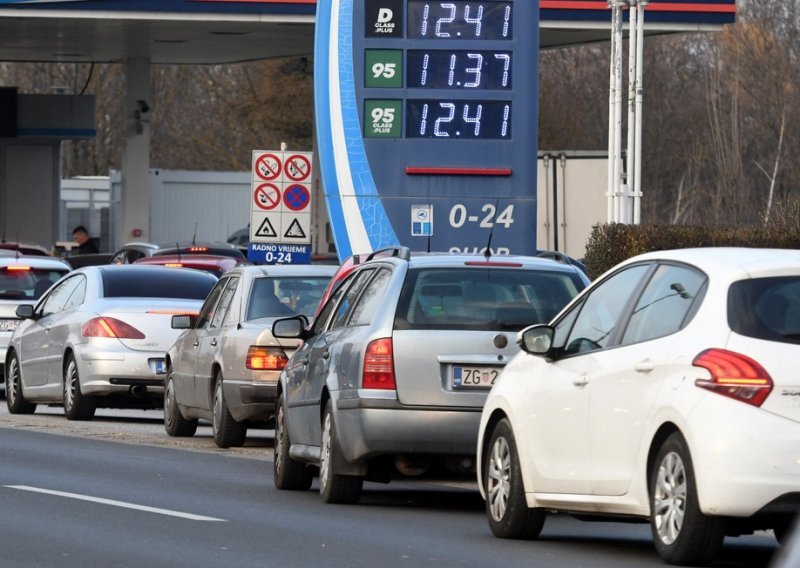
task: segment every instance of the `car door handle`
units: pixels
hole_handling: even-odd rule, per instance
[[[322,354],[322,359],[326,359],[327,360],[330,356],[330,352],[331,351],[327,350]]]
[[[579,387],[583,387],[589,383],[588,375],[584,374],[573,380],[573,385]]]
[[[214,339],[211,340],[210,344],[211,346],[215,346],[217,345],[217,341],[215,337]]]
[[[309,362],[309,359],[310,358],[306,357],[301,360],[303,361],[301,361],[304,366],[307,366]]]
[[[650,359],[646,359],[635,364],[634,368],[637,372],[646,373],[650,372],[655,369],[655,365]]]
[[[199,339],[195,339],[195,340],[192,345],[195,347],[199,346]]]

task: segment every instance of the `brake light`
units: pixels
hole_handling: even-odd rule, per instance
[[[253,370],[283,370],[288,362],[288,358],[282,348],[276,347],[250,346],[246,358],[246,368]]]
[[[9,271],[30,271],[31,267],[30,266],[18,265],[10,265],[5,268]]]
[[[198,311],[189,310],[171,309],[155,309],[153,310],[149,310],[145,313],[151,314],[164,315],[187,315],[194,316],[198,315]]]
[[[497,267],[521,267],[524,265],[521,263],[505,261],[491,261],[487,260],[485,261],[466,261],[465,264],[466,266]]]
[[[189,247],[188,251],[192,253],[203,253],[208,251],[208,247],[200,246],[193,246]]]
[[[140,331],[128,324],[115,318],[109,317],[96,317],[84,323],[81,330],[83,337],[103,337],[123,339],[144,339],[145,335]]]
[[[163,266],[175,268],[179,268],[183,267],[183,264],[181,263],[165,263],[165,265]]]
[[[367,347],[364,360],[362,384],[362,388],[381,389],[391,390],[396,389],[396,384],[393,366],[393,347],[391,338],[382,338],[370,342]]]
[[[759,363],[747,356],[722,349],[712,348],[702,352],[695,357],[692,365],[707,369],[711,375],[711,380],[697,379],[694,385],[757,407],[761,406],[773,389],[773,381],[767,372]]]

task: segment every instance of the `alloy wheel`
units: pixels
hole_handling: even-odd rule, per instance
[[[510,492],[511,458],[511,453],[507,440],[503,437],[498,437],[492,447],[487,472],[486,491],[492,517],[497,522],[501,521],[506,513]]]
[[[331,416],[329,412],[325,417],[322,434],[322,443],[320,465],[320,471],[319,475],[320,481],[320,487],[326,487],[329,482],[330,473],[331,435],[332,426],[331,423]]]
[[[658,535],[662,542],[667,545],[674,543],[680,534],[686,512],[687,493],[686,472],[683,461],[677,453],[671,451],[664,458],[659,466],[657,477],[653,493],[654,521]]]

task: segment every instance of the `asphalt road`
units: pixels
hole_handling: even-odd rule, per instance
[[[364,496],[358,506],[323,505],[315,492],[281,492],[272,484],[272,431],[256,432],[244,448],[221,450],[214,446],[209,426],[201,426],[196,437],[188,439],[168,438],[157,412],[101,411],[93,422],[66,422],[59,408],[41,408],[32,416],[10,416],[0,401],[0,567],[183,567],[226,566],[325,567],[378,566],[385,567],[448,566],[623,567],[664,566],[654,551],[647,526],[612,523],[582,523],[565,516],[550,516],[539,542],[495,540],[487,528],[481,500],[473,484],[407,482],[384,485],[366,483]],[[776,548],[771,534],[729,540],[715,567],[766,567]]]

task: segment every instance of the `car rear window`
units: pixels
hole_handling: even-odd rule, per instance
[[[153,267],[122,265],[118,265],[101,271],[104,290],[104,297],[145,297],[160,298],[205,299],[213,286],[217,282],[217,278],[208,273],[190,270],[179,270],[163,267]]]
[[[262,277],[254,280],[249,298],[246,321],[266,317],[281,317],[295,315],[304,315],[311,318],[315,313],[323,293],[330,279],[329,277],[296,277]]]
[[[735,282],[730,287],[728,297],[728,318],[731,329],[737,333],[748,337],[786,343],[800,344],[800,276],[757,278]]]
[[[395,318],[395,328],[400,329],[459,329],[520,330],[532,324],[549,322],[584,286],[580,278],[574,273],[528,269],[490,268],[465,268],[428,268],[411,270],[404,284]]]
[[[2,267],[0,271],[0,300],[30,300],[40,298],[44,292],[65,274],[69,270],[39,269],[28,267]]]

